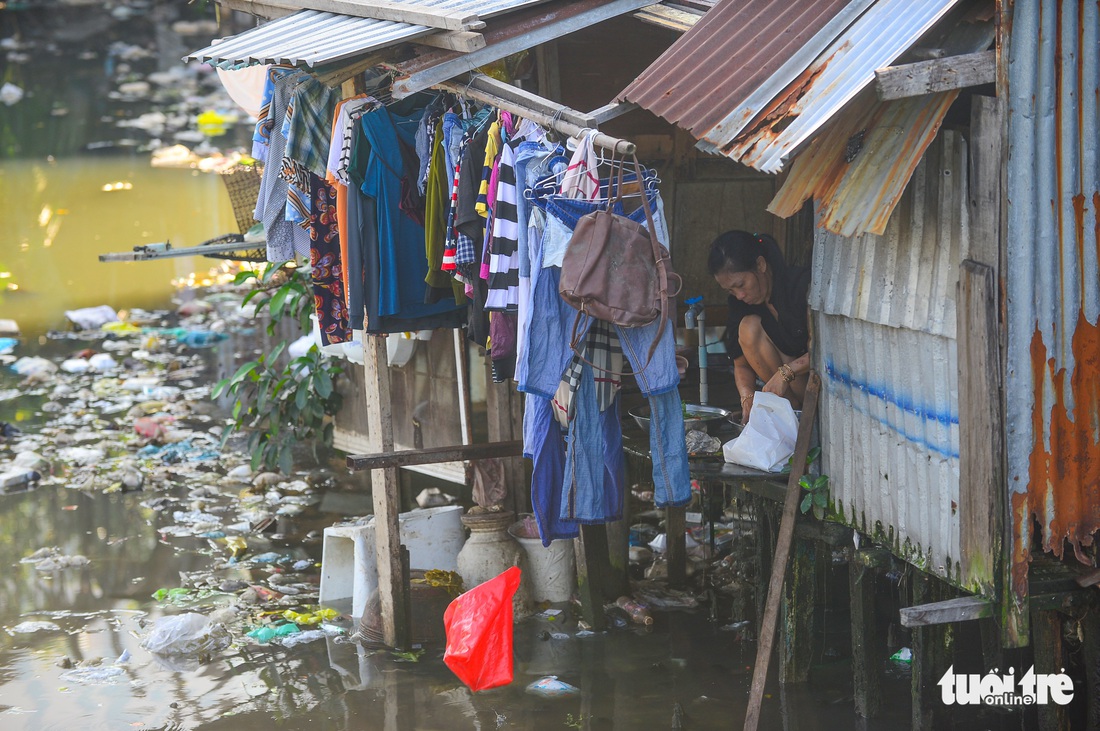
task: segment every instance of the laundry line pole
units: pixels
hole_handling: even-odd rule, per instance
[[[552,128],[566,136],[576,138],[586,131],[595,131],[592,137],[592,144],[620,155],[634,155],[637,148],[633,142],[613,137],[596,131],[594,127],[585,127],[562,118],[563,114],[572,112],[572,116],[579,113],[548,100],[543,100],[548,110],[538,110],[526,105],[509,100],[482,88],[478,88],[479,78],[475,78],[469,83],[453,80],[437,84],[435,88],[471,98],[520,116],[540,125]],[[552,113],[549,108],[556,109]]]

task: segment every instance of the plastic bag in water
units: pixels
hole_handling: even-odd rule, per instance
[[[230,638],[227,630],[223,625],[211,622],[206,616],[196,613],[186,613],[159,618],[152,631],[142,642],[142,647],[155,654],[170,655],[187,655],[222,648],[228,646]]]
[[[513,597],[520,583],[521,571],[516,567],[511,567],[496,577],[473,588],[454,599],[444,612],[444,622],[447,638],[444,662],[473,692],[509,684],[513,678]]]

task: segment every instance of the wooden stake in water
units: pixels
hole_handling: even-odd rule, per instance
[[[772,652],[780,602],[800,498],[799,480],[806,471],[806,463],[821,385],[817,372],[811,371],[809,376],[781,520],[764,614],[744,727],[744,731],[756,731],[759,723],[760,710],[770,658]]]

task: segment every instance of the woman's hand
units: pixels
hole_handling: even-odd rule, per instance
[[[776,371],[764,386],[762,390],[765,392],[772,393],[785,398],[790,391],[790,384],[783,376],[782,371]]]
[[[741,399],[741,405],[742,413],[741,424],[746,425],[749,419],[749,414],[752,407],[754,394],[751,393]]]

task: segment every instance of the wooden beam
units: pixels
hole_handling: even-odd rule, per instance
[[[447,81],[436,84],[436,88],[481,101],[492,106],[517,114],[538,124],[553,128],[570,137],[577,137],[584,131],[582,127],[556,116],[539,112],[517,102],[505,99],[493,94],[453,81]],[[634,143],[597,132],[592,137],[593,144],[604,149],[612,150],[621,155],[630,155],[635,153],[636,148]]]
[[[903,608],[900,611],[901,625],[909,628],[935,625],[974,620],[993,616],[993,604],[991,600],[976,596],[969,596],[944,601]]]
[[[564,5],[550,17],[533,15],[518,18],[494,36],[491,31],[487,33],[487,47],[469,54],[449,58],[444,56],[424,57],[399,70],[399,75],[392,87],[394,99],[400,99],[436,85],[487,64],[637,9],[650,0],[611,0],[607,3],[584,0]],[[290,0],[276,0],[284,3]],[[468,31],[477,28],[463,28]]]
[[[703,13],[688,11],[658,3],[647,7],[635,13],[634,17],[641,21],[681,33],[688,31],[703,18]]]
[[[464,31],[479,30],[485,27],[485,23],[474,13],[462,12],[433,12],[430,7],[422,6],[411,7],[387,2],[383,0],[372,0],[368,3],[362,3],[351,0],[263,0],[263,4],[270,7],[297,11],[305,9],[310,10],[419,25],[446,30]]]
[[[355,471],[402,467],[414,465],[433,464],[456,461],[521,456],[523,445],[522,439],[501,442],[385,452],[369,454],[349,455],[346,460],[348,468]]]
[[[881,708],[881,653],[876,612],[876,577],[880,570],[881,558],[875,554],[860,551],[849,562],[849,595],[851,624],[853,693],[856,716],[867,719],[877,717]]]
[[[479,50],[486,47],[485,37],[480,33],[465,31],[445,31],[416,38],[415,43],[428,46],[467,53]]]
[[[882,68],[876,71],[876,89],[879,99],[885,101],[994,83],[996,78],[995,51],[981,52],[925,61],[899,66]]]
[[[630,102],[612,102],[589,112],[585,116],[591,119],[597,126],[625,114],[638,108],[637,104]]]
[[[553,116],[582,128],[595,128],[596,120],[589,115],[567,107],[544,96],[527,91],[513,85],[482,74],[476,74],[466,80],[465,87],[486,92],[502,99],[516,103],[544,115]],[[463,84],[463,80],[459,79],[456,83]]]
[[[686,508],[682,506],[670,506],[665,508],[666,526],[666,538],[667,580],[670,587],[676,589],[683,589],[686,582]]]
[[[372,471],[370,480],[375,518],[375,540],[382,625],[385,645],[406,648],[409,643],[408,609],[404,604],[409,577],[403,569],[399,526],[400,492],[396,466]],[[385,337],[367,336],[364,340],[364,364],[368,419],[368,435],[371,445],[382,453],[392,453],[394,449],[390,375]]]
[[[580,600],[582,617],[593,631],[602,631],[607,628],[603,605],[606,600],[603,577],[604,573],[604,565],[608,560],[608,551],[606,533],[603,525],[581,525],[579,537],[574,541],[578,595]]]
[[[296,12],[301,8],[278,7],[261,0],[219,0],[219,3],[224,9],[243,12],[268,20],[287,16]]]
[[[961,263],[956,296],[957,304],[960,471],[959,510],[962,576],[964,585],[992,597],[998,584],[997,559],[1001,554],[1003,525],[1002,512],[1005,488],[1002,469],[1003,451],[1001,445],[1002,424],[997,311],[997,291],[993,268],[967,259]]]
[[[788,578],[784,585],[780,634],[781,641],[779,675],[780,683],[803,683],[807,681],[813,658],[814,632],[814,616],[816,605],[816,573],[817,561],[816,546],[813,541],[795,539]]]
[[[811,370],[804,399],[802,416],[800,420],[792,464],[800,467],[791,470],[782,514],[768,589],[767,597],[744,725],[744,731],[756,731],[759,725],[761,706],[775,636],[780,602],[801,494],[798,483],[805,471],[805,465],[817,411],[821,382],[819,375]]]

